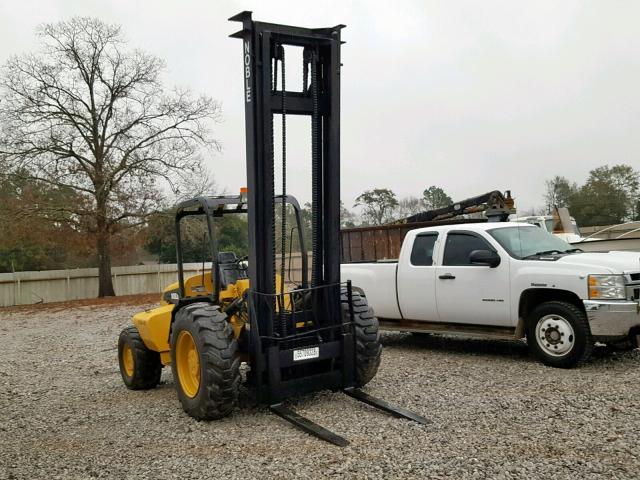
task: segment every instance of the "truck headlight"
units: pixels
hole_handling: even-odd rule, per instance
[[[595,299],[618,300],[626,298],[625,284],[623,275],[588,275],[588,281],[589,299]]]

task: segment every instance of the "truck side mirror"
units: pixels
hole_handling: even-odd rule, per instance
[[[477,265],[488,266],[491,268],[495,268],[501,263],[501,259],[497,252],[490,250],[473,250],[469,255],[469,260],[472,265]]]

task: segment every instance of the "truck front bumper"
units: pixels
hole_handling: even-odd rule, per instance
[[[640,330],[640,306],[639,302],[631,301],[605,301],[583,300],[592,335],[597,336],[616,337],[628,336],[632,328],[639,327],[634,330]]]

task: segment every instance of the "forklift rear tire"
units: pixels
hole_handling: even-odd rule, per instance
[[[177,392],[184,411],[197,420],[207,420],[218,419],[229,415],[236,406],[241,378],[239,369],[240,363],[238,344],[226,315],[216,306],[203,302],[199,302],[185,306],[176,313],[171,336],[172,371]]]
[[[160,381],[162,366],[158,352],[152,351],[145,346],[136,327],[130,326],[122,331],[119,337],[118,346],[118,356],[121,375],[125,384],[129,389],[134,390],[152,389],[156,387]]]
[[[353,290],[352,297],[356,342],[355,386],[360,387],[364,386],[372,380],[376,374],[380,364],[382,347],[380,342],[379,325],[378,321],[374,314],[373,309],[369,306],[366,298]],[[347,289],[343,288],[341,294],[341,301],[345,320],[349,322],[349,305]]]

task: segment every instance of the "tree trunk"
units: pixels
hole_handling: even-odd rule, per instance
[[[98,297],[116,296],[115,295],[111,273],[110,242],[110,235],[105,217],[101,212],[102,209],[98,208],[97,231],[97,243],[98,265],[99,290]]]
[[[115,296],[111,273],[111,267],[109,234],[107,230],[105,229],[99,231],[97,237],[98,268],[99,286],[98,298],[99,297]]]

